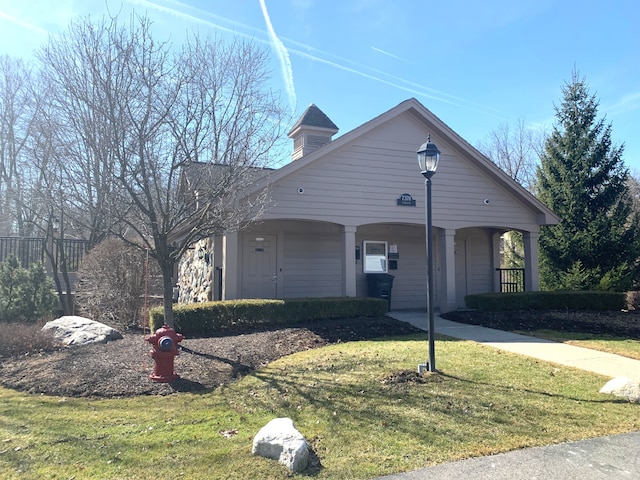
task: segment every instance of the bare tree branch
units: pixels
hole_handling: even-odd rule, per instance
[[[538,158],[544,144],[545,137],[544,132],[538,132],[528,127],[524,119],[519,119],[515,125],[503,124],[489,134],[487,139],[479,143],[478,149],[490,159],[508,175],[527,189],[531,191],[534,183],[536,166],[539,162]]]
[[[51,40],[39,55],[51,90],[50,112],[57,133],[51,136],[58,168],[60,184],[69,200],[67,206],[71,212],[84,212],[83,222],[96,234],[115,234],[139,248],[148,249],[163,272],[165,320],[172,325],[172,267],[189,246],[200,239],[242,228],[259,216],[268,202],[267,190],[248,197],[246,193],[257,179],[267,174],[274,145],[282,138],[287,121],[279,98],[267,88],[268,74],[266,53],[250,42],[225,43],[218,39],[191,38],[182,48],[154,40],[150,30],[151,22],[145,17],[133,16],[128,23],[120,24],[116,16],[94,24],[88,19],[72,24],[66,33]]]

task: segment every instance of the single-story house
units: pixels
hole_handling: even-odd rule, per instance
[[[432,200],[435,308],[444,312],[464,307],[466,294],[500,291],[500,237],[505,232],[515,230],[523,233],[525,256],[524,284],[527,290],[538,290],[538,234],[541,226],[557,224],[559,220],[555,214],[416,100],[412,98],[334,140],[338,128],[317,106],[310,105],[288,134],[293,141],[292,161],[255,182],[255,190],[270,187],[272,204],[260,219],[244,230],[211,239],[206,257],[209,267],[199,297],[192,295],[191,300],[257,298],[368,296],[368,273],[386,273],[394,276],[391,303],[391,309],[413,309],[426,307],[426,258],[425,181],[418,167],[416,152],[429,136],[441,153],[440,163],[432,181]],[[193,282],[193,274],[183,273],[180,278]],[[185,292],[194,290],[179,280]]]

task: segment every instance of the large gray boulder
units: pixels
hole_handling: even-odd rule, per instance
[[[294,426],[293,421],[289,418],[276,418],[267,423],[254,437],[253,443],[252,454],[264,457],[277,460],[294,472],[301,472],[307,467],[309,459],[309,449],[307,441],[303,436]]]
[[[42,331],[47,331],[52,332],[55,339],[68,346],[75,345],[88,345],[96,343],[106,343],[112,340],[123,339],[121,333],[109,326],[80,316],[64,316],[55,320],[48,322],[43,326]]]
[[[628,400],[634,403],[640,403],[640,382],[632,380],[626,377],[616,377],[607,382],[600,391],[602,393],[611,394]]]

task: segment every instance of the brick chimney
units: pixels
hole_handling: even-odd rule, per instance
[[[338,128],[313,102],[305,111],[287,135],[294,140],[294,149],[292,155],[292,160],[296,160],[318,149],[331,142],[333,135],[338,132]]]

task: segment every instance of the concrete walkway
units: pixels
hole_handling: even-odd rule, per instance
[[[435,333],[455,338],[474,341],[500,349],[554,363],[597,373],[611,378],[626,377],[640,381],[640,361],[613,354],[512,333],[484,327],[459,323],[443,319],[436,315],[435,320]],[[393,318],[410,323],[418,328],[427,330],[427,317],[425,312],[405,311],[392,311],[387,315]]]
[[[640,479],[640,431],[630,433],[556,445],[524,449],[501,454],[458,461],[419,470],[382,477],[377,480],[447,480],[451,479],[496,480],[528,479],[535,480],[601,480]],[[474,341],[511,352],[600,374],[612,378],[623,376],[640,380],[640,361],[625,358],[615,355],[492,329],[453,322],[435,316],[435,333],[457,338]],[[407,322],[423,330],[427,330],[427,320],[425,312],[392,311],[388,316]],[[640,420],[640,404],[637,415]]]

